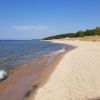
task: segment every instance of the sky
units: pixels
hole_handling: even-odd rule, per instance
[[[74,32],[76,32],[80,30],[83,30],[95,28],[95,27],[100,26],[100,0],[0,0],[0,39],[22,40],[37,39],[43,38],[45,37],[63,33]]]

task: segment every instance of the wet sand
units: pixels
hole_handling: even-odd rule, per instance
[[[65,40],[61,39],[63,40],[53,40],[53,42],[62,43],[66,43],[78,47],[73,50],[65,54],[57,65],[55,70],[54,71],[51,75],[49,79],[45,84],[46,85],[41,86],[37,91],[37,95],[35,96],[35,100],[100,100],[100,42],[95,42],[79,41],[69,41]]]
[[[30,97],[34,98],[35,97],[36,93],[35,89],[36,91],[39,85],[40,87],[42,82],[42,85],[44,81],[46,81],[50,75],[54,70],[56,65],[64,54],[63,52],[61,53],[56,55],[52,57],[52,60],[48,59],[48,57],[44,56],[45,57],[40,57],[36,62],[32,63],[25,64],[17,66],[9,72],[11,73],[7,79],[1,82],[0,83],[0,100],[26,100],[32,98]],[[74,47],[70,46],[66,49],[68,51],[72,49]],[[33,96],[34,94],[34,97]]]

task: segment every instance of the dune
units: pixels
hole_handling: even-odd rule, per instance
[[[63,43],[69,44],[77,47],[76,49],[72,50],[64,55],[60,61],[57,65],[55,70],[51,75],[49,79],[45,84],[46,85],[41,86],[37,91],[37,95],[35,96],[35,100],[100,100],[100,42],[95,42],[79,41],[71,41],[65,40],[61,39],[63,40],[52,40],[52,42]]]

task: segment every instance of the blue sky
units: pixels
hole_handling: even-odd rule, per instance
[[[97,26],[100,26],[100,0],[0,0],[0,39],[26,39],[41,38],[52,35],[63,33],[71,32],[75,32],[81,30],[89,29],[94,28]]]

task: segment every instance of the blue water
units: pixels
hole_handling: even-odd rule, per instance
[[[34,40],[0,40],[0,69],[4,69],[10,67],[17,66],[15,65],[26,63],[30,61],[33,61],[39,57],[39,56],[47,54],[51,52],[53,52],[61,49],[66,45],[61,44],[46,42],[48,41]]]

